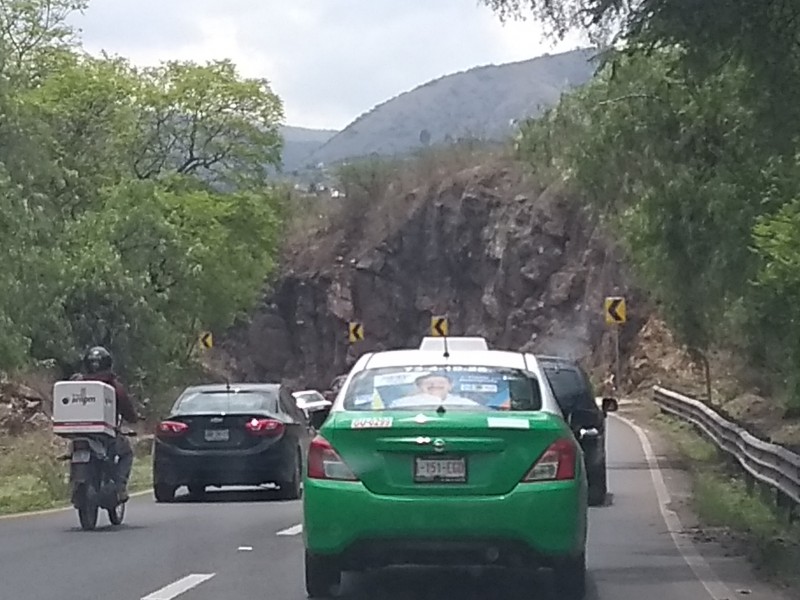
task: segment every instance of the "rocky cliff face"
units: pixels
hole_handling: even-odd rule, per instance
[[[418,345],[434,314],[447,314],[452,335],[482,335],[495,347],[566,355],[583,360],[590,368],[609,363],[613,356],[610,334],[602,316],[603,296],[621,293],[629,298],[629,321],[622,334],[623,347],[634,337],[646,317],[640,294],[630,287],[618,254],[580,202],[555,187],[543,188],[523,174],[520,165],[474,167],[445,177],[438,186],[396,191],[360,214],[357,224],[346,234],[339,229],[309,236],[309,247],[287,255],[282,274],[250,322],[235,329],[221,347],[229,367],[246,381],[288,379],[305,386],[326,387],[333,376],[346,371],[351,358],[368,351]],[[347,321],[362,321],[367,339],[351,347],[347,339]]]
[[[44,412],[46,402],[44,396],[39,392],[24,384],[3,379],[0,383],[0,433],[18,434],[48,425],[50,421]]]

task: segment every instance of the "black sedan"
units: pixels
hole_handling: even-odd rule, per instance
[[[616,398],[603,398],[602,407],[598,407],[591,382],[587,374],[576,361],[563,357],[539,356],[538,359],[552,388],[554,395],[583,450],[589,488],[589,504],[595,506],[604,504],[607,494],[606,437],[606,417],[608,412],[617,411],[618,405]]]
[[[301,495],[302,474],[312,431],[305,415],[297,406],[290,390],[281,384],[214,384],[189,387],[176,400],[167,418],[159,423],[155,436],[153,456],[153,474],[154,494],[157,502],[173,501],[177,488],[186,485],[192,497],[202,496],[207,486],[255,486],[268,483],[278,484],[280,498],[297,500]]]

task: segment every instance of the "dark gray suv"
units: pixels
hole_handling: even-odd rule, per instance
[[[606,413],[618,410],[618,403],[615,398],[603,397],[602,407],[598,407],[592,385],[588,376],[578,363],[565,357],[537,356],[562,410],[583,450],[589,488],[589,505],[596,506],[604,504],[607,493],[606,452]]]

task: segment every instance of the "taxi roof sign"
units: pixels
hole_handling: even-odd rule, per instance
[[[422,351],[429,351],[442,352],[446,349],[450,351],[487,351],[489,348],[486,339],[481,337],[454,337],[444,338],[427,336],[423,339],[418,349]]]

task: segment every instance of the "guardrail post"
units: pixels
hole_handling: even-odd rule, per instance
[[[756,479],[747,471],[741,468],[745,482],[747,492],[749,495],[753,495],[755,491]]]
[[[762,482],[759,482],[759,486],[760,497],[763,502],[768,505],[773,503],[775,497],[774,495],[776,490],[771,486]]]
[[[786,519],[790,523],[794,523],[796,520],[796,505],[794,501],[780,490],[776,490],[776,496],[775,498],[778,511],[781,517]]]

